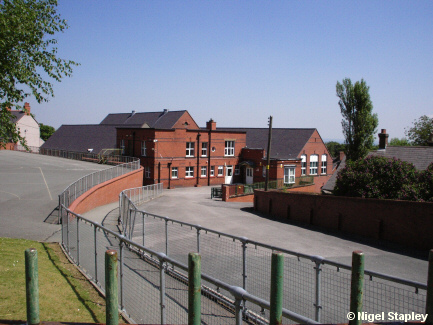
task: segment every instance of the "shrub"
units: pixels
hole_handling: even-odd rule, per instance
[[[419,182],[421,175],[412,164],[400,160],[374,156],[369,157],[351,162],[348,162],[346,166],[338,175],[334,192],[335,195],[368,198],[407,200],[420,201],[424,200],[422,193],[424,188]],[[433,165],[430,172],[433,173]],[[424,191],[428,191],[426,186]]]
[[[421,198],[425,201],[429,202],[433,202],[433,163],[431,163],[425,171],[421,172],[419,176],[420,192]]]

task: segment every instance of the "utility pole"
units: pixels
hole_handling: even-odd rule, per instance
[[[269,176],[270,164],[270,155],[271,149],[272,131],[272,116],[270,116],[269,119],[269,129],[268,140],[267,157],[266,174],[265,187],[265,191],[268,191]]]

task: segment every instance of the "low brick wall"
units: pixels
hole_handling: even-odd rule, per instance
[[[100,184],[94,187],[77,198],[69,207],[70,210],[78,214],[81,214],[100,206],[108,204],[119,200],[119,193],[124,190],[130,188],[141,187],[143,183],[143,166],[139,169],[120,176]]]
[[[426,203],[402,201],[370,199],[340,197],[291,192],[269,191],[256,190],[254,204],[256,211],[270,215],[278,219],[304,223],[313,225],[350,234],[354,234],[372,238],[381,239],[419,249],[433,249],[433,203]]]

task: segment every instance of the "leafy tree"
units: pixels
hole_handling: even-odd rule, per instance
[[[51,126],[40,123],[40,136],[44,141],[48,140],[49,137],[55,132],[55,128]]]
[[[397,138],[393,138],[389,141],[388,145],[391,146],[409,146],[411,145],[407,139],[405,138],[400,138],[402,139]]]
[[[337,81],[336,90],[337,95],[339,98],[339,104],[341,112],[343,116],[342,124],[343,132],[347,146],[346,151],[347,159],[352,161],[365,157],[373,145],[374,139],[374,134],[378,125],[378,119],[377,114],[372,114],[373,106],[369,93],[369,88],[364,80],[358,81],[353,85],[350,79],[346,78],[341,83]]]
[[[425,115],[416,120],[413,122],[413,126],[410,128],[405,130],[405,134],[412,145],[423,146],[427,146],[430,136],[433,132],[433,118],[429,118],[429,117]]]
[[[340,151],[345,151],[346,149],[346,145],[335,141],[331,141],[326,143],[325,144],[332,157],[336,157],[339,156]]]
[[[368,198],[391,199],[419,201],[424,199],[420,192],[422,187],[419,183],[420,174],[416,169],[413,164],[399,160],[375,156],[370,156],[366,158],[348,162],[343,170],[339,172],[334,191],[335,195],[344,196]]]
[[[421,187],[420,193],[422,198],[424,201],[433,202],[433,163],[431,163],[426,170],[421,173],[419,179],[419,183]]]
[[[3,147],[7,141],[24,143],[23,138],[18,133],[14,125],[14,118],[10,111],[11,108],[24,109],[18,104],[26,98],[33,95],[39,104],[53,96],[52,80],[60,82],[63,77],[72,75],[72,67],[78,64],[73,61],[67,61],[57,57],[57,40],[53,37],[57,32],[62,32],[68,28],[66,21],[57,13],[57,0],[0,0],[0,137]]]

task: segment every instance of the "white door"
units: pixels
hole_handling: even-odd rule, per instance
[[[225,180],[225,184],[232,184],[233,176],[233,167],[232,165],[228,165],[227,167],[226,165],[226,173]]]
[[[246,184],[253,184],[253,168],[247,167],[246,170],[246,176],[245,181],[246,179]]]

